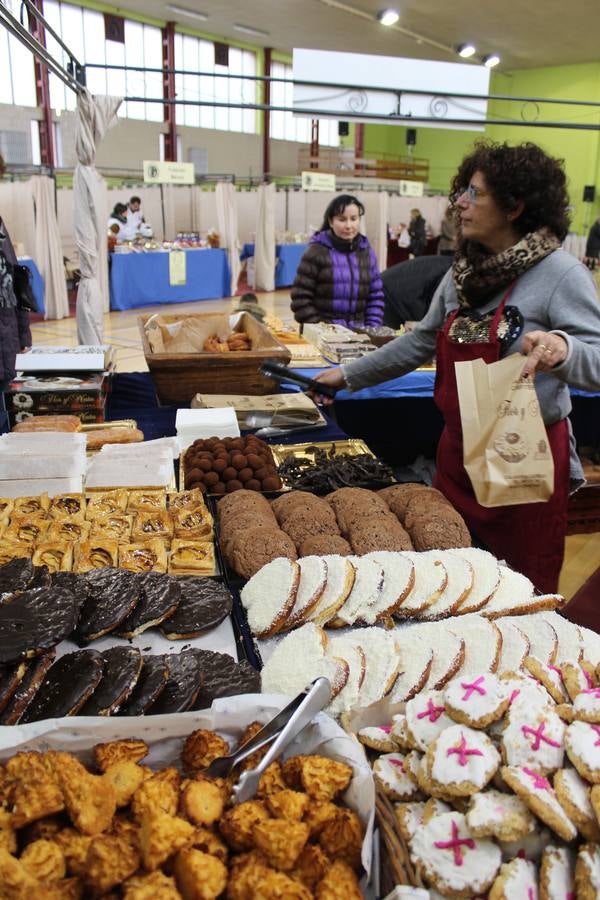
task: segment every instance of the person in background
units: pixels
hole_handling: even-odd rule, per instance
[[[408,230],[410,238],[409,248],[409,254],[416,257],[423,255],[425,251],[427,243],[426,230],[426,223],[419,209],[416,208],[411,210],[411,218],[408,226]]]
[[[384,307],[382,283],[375,254],[366,236],[360,233],[360,219],[364,214],[364,205],[354,196],[343,194],[333,199],[327,207],[321,227],[313,236],[299,264],[291,294],[291,308],[298,323],[325,322],[349,326],[378,326],[382,323]]]
[[[116,203],[110,215],[108,222],[108,235],[113,236],[119,241],[129,240],[128,234],[127,211],[127,205],[120,203]]]
[[[463,516],[473,536],[508,565],[529,577],[540,593],[556,593],[563,558],[570,486],[583,484],[583,471],[576,451],[568,417],[571,409],[569,386],[596,393],[600,388],[600,307],[592,277],[586,267],[560,248],[569,228],[567,187],[563,164],[531,142],[515,146],[482,141],[462,162],[452,184],[451,201],[459,216],[459,242],[452,266],[438,287],[426,316],[413,330],[363,358],[319,374],[316,379],[337,388],[345,386],[354,391],[410,372],[435,354],[437,363],[434,398],[446,422],[438,447],[435,484]],[[482,359],[487,365],[517,351],[525,355],[522,378],[533,378],[554,462],[554,493],[548,501],[493,508],[479,506],[463,463],[462,432],[454,363]]]
[[[383,324],[396,329],[408,321],[420,321],[426,314],[436,289],[451,265],[451,259],[446,256],[436,256],[432,255],[419,257],[401,262],[385,270],[382,275],[385,304]]]
[[[440,234],[437,251],[439,255],[449,256],[453,256],[456,250],[457,243],[456,239],[457,235],[457,226],[455,213],[450,204],[448,204],[441,223]]]
[[[595,268],[598,263],[598,259],[600,255],[600,217],[592,225],[587,238],[584,263],[590,268]]]
[[[13,267],[17,265],[17,258],[9,234],[3,221],[0,216],[0,392],[5,391],[15,375],[15,362],[16,354],[30,348],[32,341],[28,310],[20,307],[13,285]],[[0,155],[0,179],[5,171],[4,159]]]
[[[141,208],[141,199],[137,196],[132,196],[128,204],[126,215],[127,216],[128,232],[132,235],[132,239],[140,232],[141,228],[145,221]]]

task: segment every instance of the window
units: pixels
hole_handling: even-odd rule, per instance
[[[33,54],[4,28],[0,28],[0,103],[33,107],[37,105],[34,73]],[[3,0],[4,4],[14,17],[19,18],[20,3],[15,0]]]
[[[270,121],[272,138],[305,143],[310,143],[311,137],[311,119],[304,116],[295,116],[290,112],[272,111]],[[293,86],[291,82],[286,83],[274,81],[271,85],[271,105],[291,108],[293,104]],[[339,146],[338,121],[327,118],[319,120],[319,144],[323,146]],[[292,79],[292,65],[274,62],[271,67],[271,73],[272,77]]]
[[[175,76],[176,97],[193,103],[177,106],[177,122],[182,125],[246,133],[256,133],[256,110],[237,107],[216,107],[202,104],[210,102],[255,104],[256,100],[256,82],[250,79],[224,77],[228,75],[245,75],[254,76],[256,72],[256,56],[254,52],[233,47],[229,47],[229,67],[219,66],[214,64],[214,46],[212,41],[181,34],[175,34],[175,57],[177,69],[206,74],[180,74]]]

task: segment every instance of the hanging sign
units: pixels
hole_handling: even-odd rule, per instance
[[[186,253],[182,250],[171,250],[169,253],[169,280],[170,286],[180,286],[185,285],[187,280],[186,275]]]
[[[158,184],[162,183],[171,184],[194,184],[195,180],[193,163],[185,163],[153,161],[143,160],[143,166],[144,182]]]
[[[318,172],[313,170],[301,172],[303,190],[324,191],[331,191],[335,192],[336,188],[336,177],[334,174]]]
[[[399,190],[400,196],[411,197],[421,197],[424,193],[424,186],[423,182],[410,180],[400,180],[399,185]]]

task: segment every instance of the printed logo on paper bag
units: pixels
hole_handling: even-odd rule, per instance
[[[520,462],[527,457],[529,451],[529,447],[527,442],[518,432],[512,431],[502,433],[494,442],[494,448],[501,457],[507,462],[512,463],[516,463]]]

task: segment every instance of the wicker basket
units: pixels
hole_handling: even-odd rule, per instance
[[[396,817],[393,805],[378,785],[376,791],[376,824],[379,829],[382,843],[380,880],[381,896],[385,896],[392,891],[396,885],[408,885],[416,887],[424,887],[423,883],[412,865],[408,848],[398,829]]]

